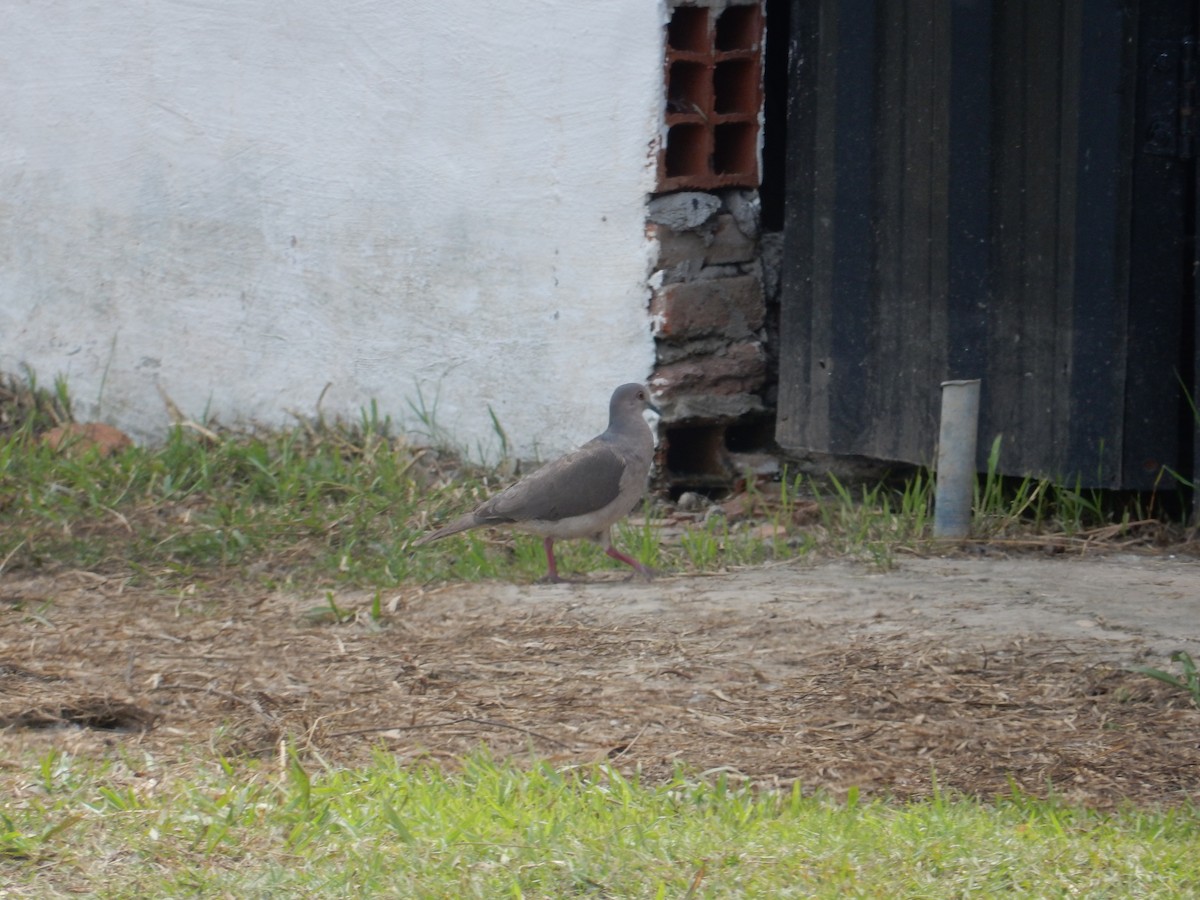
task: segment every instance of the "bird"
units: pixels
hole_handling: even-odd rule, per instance
[[[501,526],[542,536],[547,562],[546,582],[560,583],[554,549],[554,541],[587,538],[598,542],[607,555],[627,565],[647,579],[653,574],[647,566],[612,546],[611,526],[632,511],[644,495],[654,453],[654,434],[643,416],[645,409],[660,413],[644,384],[630,383],[619,386],[610,397],[608,429],[577,449],[545,465],[467,513],[415,541],[412,546],[419,547],[480,526]]]

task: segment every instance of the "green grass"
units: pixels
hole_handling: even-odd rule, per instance
[[[988,803],[939,794],[924,802],[863,802],[747,788],[679,771],[665,785],[602,766],[563,770],[542,762],[522,771],[479,754],[450,769],[429,765],[402,767],[382,753],[364,769],[325,768],[316,755],[231,761],[203,748],[179,760],[155,759],[118,740],[101,760],[50,753],[12,753],[0,770],[0,895],[134,897],[146,896],[665,897],[1176,897],[1200,894],[1200,819],[1194,809],[1130,810],[1108,815],[1016,795]],[[545,566],[539,539],[474,532],[410,553],[407,541],[507,483],[497,472],[414,447],[372,409],[351,424],[306,423],[275,433],[232,433],[190,424],[176,427],[160,447],[134,447],[113,457],[56,454],[39,444],[38,433],[69,418],[70,398],[62,381],[51,391],[11,390],[0,406],[0,573],[56,566],[107,572],[163,589],[245,578],[274,587],[370,586],[372,599],[350,610],[331,588],[308,614],[313,623],[378,622],[385,617],[380,586],[398,582],[538,578]],[[617,541],[649,566],[664,571],[703,571],[811,554],[856,556],[887,567],[899,552],[929,547],[933,484],[923,474],[901,485],[854,485],[787,474],[769,489],[748,478],[751,519],[733,522],[717,514],[668,543],[654,515],[618,527]],[[1078,533],[1098,525],[1129,527],[1106,511],[1098,495],[1041,481],[1000,479],[994,463],[976,495],[976,529],[987,539]],[[586,541],[560,546],[564,573],[623,568]],[[419,396],[413,411],[437,444],[436,401]],[[507,436],[493,415],[498,444],[507,452]]]
[[[649,784],[605,766],[561,770],[544,763],[522,771],[477,754],[453,774],[435,766],[401,767],[382,753],[368,769],[324,771],[289,755],[280,765],[211,759],[180,776],[143,757],[100,765],[53,752],[8,769],[0,816],[0,887],[64,897],[82,889],[98,897],[164,896],[665,897],[961,898],[966,897],[1182,897],[1200,892],[1200,819],[1194,810],[1100,814],[1016,795],[988,804],[939,794],[917,803],[842,801],[791,791],[762,791],[678,773],[665,784]]]
[[[1185,649],[1171,653],[1170,662],[1178,663],[1181,671],[1179,676],[1158,668],[1139,666],[1130,666],[1129,670],[1155,679],[1178,689],[1188,696],[1193,704],[1200,709],[1200,669],[1191,655]]]
[[[421,518],[427,511],[468,504],[496,487],[489,473],[471,468],[465,481],[432,480],[425,467],[433,456],[390,434],[389,424],[370,413],[351,425],[318,425],[271,433],[221,433],[176,426],[160,447],[133,447],[107,459],[91,451],[76,455],[57,454],[41,444],[28,424],[0,437],[0,565],[33,568],[51,561],[76,568],[129,570],[135,578],[170,585],[233,572],[250,563],[282,580],[394,583],[403,580],[470,579],[514,573],[505,551],[478,539],[450,546],[454,552],[408,553],[405,543],[422,531]]]
[[[812,491],[818,502],[823,529],[825,549],[838,555],[862,555],[884,568],[893,564],[895,550],[900,547],[915,547],[927,542],[931,536],[934,489],[933,483],[919,472],[899,488],[881,482],[871,486],[861,485],[856,492],[831,474],[826,478],[827,486],[824,491],[814,483]],[[795,484],[792,491],[799,492],[800,486]]]
[[[293,429],[267,433],[222,432],[191,423],[175,426],[160,447],[133,447],[113,456],[55,453],[38,441],[40,430],[69,418],[70,398],[62,381],[50,392],[10,381],[0,411],[0,570],[35,569],[47,563],[124,575],[167,588],[237,575],[247,567],[268,587],[371,586],[408,581],[503,579],[533,580],[545,573],[540,539],[473,532],[412,553],[407,545],[434,524],[469,507],[508,482],[495,470],[465,463],[438,451],[415,446],[392,432],[391,423],[371,407],[353,423],[301,422]],[[887,568],[900,550],[921,552],[930,547],[934,481],[920,472],[902,484],[848,485],[833,477],[818,479],[786,473],[767,496],[751,477],[746,480],[756,516],[736,523],[715,515],[670,544],[661,540],[652,507],[639,525],[620,525],[617,540],[654,569],[669,572],[705,571],[812,554],[860,557]],[[1138,509],[1106,510],[1102,493],[1031,478],[1020,480],[999,477],[999,441],[976,493],[974,534],[983,540],[1027,539],[1044,535],[1087,536],[1098,526],[1115,529],[1103,534],[1121,537],[1146,524],[1150,513]],[[623,568],[586,542],[560,545],[564,573]],[[436,422],[436,402],[419,395],[413,410],[431,442],[446,441]],[[816,520],[797,524],[796,513],[803,503],[816,503]],[[508,437],[493,413],[493,425],[501,450],[507,454]]]

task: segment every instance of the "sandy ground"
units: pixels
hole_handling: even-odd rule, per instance
[[[0,579],[0,756],[50,747],[93,756],[142,751],[159,766],[186,766],[199,749],[275,759],[285,739],[332,764],[359,764],[380,748],[405,760],[431,759],[450,765],[485,742],[496,756],[547,759],[562,766],[605,760],[654,780],[681,768],[774,785],[902,797],[928,794],[934,772],[941,787],[983,797],[1008,793],[1012,786],[1106,807],[1129,800],[1158,805],[1200,800],[1200,713],[1183,694],[1122,667],[1129,663],[1171,668],[1169,653],[1184,648],[1200,659],[1200,561],[1163,555],[1062,556],[998,554],[994,551],[946,558],[901,557],[889,572],[853,562],[787,563],[707,576],[660,577],[650,583],[595,576],[588,582],[555,586],[496,584],[384,588],[378,622],[369,615],[375,592],[340,592],[334,598],[345,620],[319,615],[326,599],[210,587],[169,597],[91,573],[11,574]]]

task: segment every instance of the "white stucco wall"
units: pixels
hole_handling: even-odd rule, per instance
[[[223,422],[291,423],[290,410],[311,414],[325,385],[324,413],[353,416],[373,399],[400,424],[416,424],[408,406],[420,389],[453,439],[473,449],[493,443],[490,404],[522,456],[558,451],[602,428],[608,394],[616,384],[648,376],[654,352],[646,314],[648,258],[644,221],[660,107],[662,4],[656,0],[479,0],[324,2],[317,0],[20,0],[6,4],[0,34],[0,371],[30,365],[44,384],[66,375],[80,416],[107,420],[143,439],[161,435],[169,423],[159,387],[191,418],[213,413]]]

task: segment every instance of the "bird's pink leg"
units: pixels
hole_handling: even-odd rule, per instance
[[[625,554],[610,545],[605,550],[606,554],[632,567],[643,576],[648,579],[652,577],[652,571],[640,562]]]
[[[556,561],[553,549],[554,539],[550,537],[546,537],[543,542],[545,551],[547,557],[548,571],[545,581],[552,583],[559,583],[560,579],[557,573]]]

